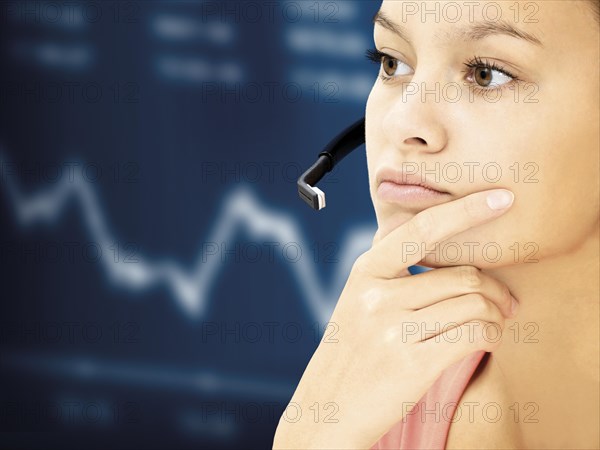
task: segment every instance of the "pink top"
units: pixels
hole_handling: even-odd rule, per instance
[[[447,436],[456,407],[469,381],[486,352],[482,350],[473,353],[445,369],[437,380],[405,417],[395,425],[372,446],[370,450],[391,449],[425,449],[429,450],[440,449],[445,449]]]

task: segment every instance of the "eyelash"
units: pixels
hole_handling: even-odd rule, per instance
[[[520,79],[507,70],[493,62],[489,62],[484,60],[475,55],[473,58],[463,64],[467,69],[462,72],[468,75],[475,69],[483,67],[493,71],[499,72],[511,78],[512,80],[498,87],[492,88],[486,88],[475,84],[470,87],[478,94],[482,96],[485,92],[490,91],[504,89],[520,81]],[[375,49],[368,49],[365,56],[370,60],[377,64],[381,65],[383,57],[387,57],[393,60],[398,60],[395,58],[374,48]],[[392,81],[394,77],[390,77],[382,74],[378,77],[385,83],[388,83]]]

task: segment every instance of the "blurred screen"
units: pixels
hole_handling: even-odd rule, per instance
[[[321,337],[354,259],[368,248],[377,226],[369,194],[364,146],[352,154],[321,183],[329,205],[317,214],[299,199],[295,180],[309,167],[328,140],[364,114],[365,102],[379,70],[363,56],[372,43],[372,17],[380,4],[368,1],[148,1],[0,1],[0,80],[0,184],[2,291],[0,318],[0,364],[1,368],[0,429],[3,448],[270,448],[277,423]]]

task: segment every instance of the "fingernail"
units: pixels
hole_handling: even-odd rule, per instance
[[[493,210],[500,210],[508,208],[513,202],[514,196],[512,192],[507,190],[497,190],[490,193],[487,197],[487,203],[489,207]]]
[[[512,296],[511,295],[512,300],[511,309],[511,314],[513,318],[516,314],[518,310],[519,306],[519,304],[516,299]]]

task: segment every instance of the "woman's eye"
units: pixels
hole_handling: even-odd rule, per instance
[[[382,67],[387,76],[390,77],[406,75],[410,74],[410,67],[398,60],[387,55],[383,55],[381,63],[382,63]]]
[[[473,76],[474,80],[480,87],[493,88],[497,87],[512,81],[513,78],[499,70],[486,66],[474,66],[474,72]]]
[[[472,84],[472,87],[483,91],[490,90],[499,89],[509,85],[514,82],[520,82],[520,78],[514,75],[506,69],[494,62],[488,61],[477,56],[464,63],[467,68],[463,71],[468,82]],[[385,82],[392,81],[397,77],[412,75],[413,71],[412,68],[401,60],[375,49],[367,50],[366,57],[371,61],[380,65],[380,78]]]

